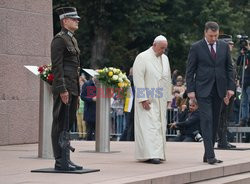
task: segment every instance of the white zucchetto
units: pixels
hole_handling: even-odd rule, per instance
[[[163,41],[167,41],[166,37],[162,36],[164,35],[161,35],[157,36],[154,40],[154,44],[156,42]]]

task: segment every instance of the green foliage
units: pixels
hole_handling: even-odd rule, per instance
[[[236,34],[243,34],[250,35],[249,17],[250,9],[250,4],[248,0],[238,0],[240,1],[230,0],[226,1],[222,0],[93,0],[89,1],[85,0],[54,0],[53,5],[55,8],[61,6],[74,6],[78,8],[78,13],[82,18],[80,24],[80,28],[77,32],[76,36],[78,40],[81,51],[81,65],[85,67],[95,67],[99,68],[113,66],[128,71],[132,65],[137,54],[151,46],[153,40],[157,35],[162,34],[168,38],[169,43],[168,54],[170,61],[171,69],[177,69],[184,74],[187,57],[190,46],[193,42],[202,38],[205,22],[209,20],[218,21],[221,33],[230,34],[234,36],[234,42]],[[59,30],[58,20],[54,19],[55,32]]]

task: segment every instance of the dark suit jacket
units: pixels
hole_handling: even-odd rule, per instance
[[[216,60],[213,59],[205,39],[202,39],[192,45],[189,53],[188,58],[186,76],[187,88],[187,92],[195,92],[197,97],[207,97],[210,93],[215,82],[218,90],[218,94],[222,99],[225,95],[227,90],[234,90],[233,68],[228,44],[223,41],[219,40],[216,43]]]
[[[197,109],[196,111],[189,113],[187,118],[183,121],[179,122],[176,123],[177,129],[180,129],[182,135],[193,135],[194,132],[198,130],[200,131],[199,125],[200,123],[200,117],[199,112]]]
[[[93,80],[88,80],[87,83],[86,81],[82,87],[81,98],[84,102],[84,120],[87,122],[95,122],[96,118],[96,102],[91,99],[96,96],[96,88],[94,83]]]

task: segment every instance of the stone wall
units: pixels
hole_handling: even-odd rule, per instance
[[[37,66],[50,63],[50,45],[53,35],[52,10],[52,0],[0,0],[0,145],[30,143],[38,142],[39,112],[39,77],[34,75],[23,66],[25,65],[35,65]]]

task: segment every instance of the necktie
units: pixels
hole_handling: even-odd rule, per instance
[[[211,46],[211,50],[210,51],[213,59],[216,59],[216,53],[213,47],[213,44],[208,44]]]

